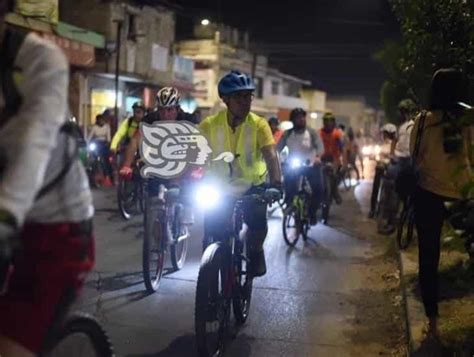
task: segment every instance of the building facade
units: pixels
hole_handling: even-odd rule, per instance
[[[175,41],[175,15],[172,10],[159,6],[137,6],[125,1],[121,2],[106,2],[98,0],[76,0],[72,2],[65,0],[60,2],[60,18],[72,24],[90,29],[104,35],[107,46],[98,51],[96,64],[85,79],[88,98],[84,103],[84,111],[90,125],[94,122],[95,115],[108,108],[114,108],[117,100],[119,120],[130,114],[132,104],[140,99],[150,108],[154,106],[156,90],[164,86],[174,85],[181,90],[184,103],[192,102],[194,64],[191,60],[175,55],[173,51],[173,45]],[[116,89],[116,78],[119,84]],[[117,63],[119,63],[117,75]]]

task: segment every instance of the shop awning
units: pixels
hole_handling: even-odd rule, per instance
[[[83,67],[93,67],[95,64],[95,47],[100,48],[105,48],[105,37],[99,34],[75,26],[60,22],[56,26],[33,18],[27,18],[21,15],[14,13],[9,13],[6,17],[6,22],[11,25],[25,28],[35,32],[53,42],[62,49],[68,59],[70,64]]]
[[[104,36],[94,32],[81,28],[63,22],[59,22],[55,28],[55,33],[60,36],[64,38],[91,45],[97,48],[105,48],[105,38]]]

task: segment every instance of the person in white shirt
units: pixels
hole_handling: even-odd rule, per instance
[[[304,168],[304,174],[308,179],[313,194],[309,209],[310,219],[313,226],[317,221],[317,209],[321,206],[324,195],[324,188],[321,162],[320,158],[324,151],[324,146],[321,138],[318,133],[306,125],[306,111],[301,108],[294,108],[290,114],[290,119],[293,124],[293,129],[286,131],[276,147],[280,153],[286,146],[288,149],[288,156],[286,163],[291,165],[285,165],[284,176],[285,174],[285,199],[287,203],[292,201],[297,189],[296,185],[298,176],[295,176],[291,167],[292,160],[297,159],[300,163],[309,162],[308,168]]]
[[[102,114],[96,115],[96,122],[91,129],[88,135],[88,143],[94,142],[96,145],[97,154],[101,156],[104,167],[104,172],[106,176],[104,183],[107,186],[111,186],[113,181],[113,171],[109,160],[110,152],[109,146],[111,139],[111,132],[110,125],[106,121],[106,117]]]
[[[69,65],[62,51],[54,44],[33,33],[25,33],[7,28],[4,20],[5,14],[13,9],[13,2],[9,0],[0,0],[0,213],[0,289],[6,292],[0,296],[0,356],[30,357],[38,355],[44,339],[60,307],[66,308],[61,302],[67,292],[76,294],[94,263],[92,224],[93,211],[92,197],[83,165],[75,154],[76,142],[68,133],[67,114],[67,99],[69,75]],[[21,244],[21,249],[14,249],[16,240]]]
[[[410,164],[411,159],[410,148],[410,137],[414,124],[414,120],[417,110],[416,104],[410,99],[405,99],[400,102],[398,107],[402,123],[398,129],[396,139],[393,143],[393,154],[384,176],[384,188],[388,194],[384,196],[388,197],[384,206],[387,223],[381,233],[385,234],[389,234],[395,229],[394,224],[399,208],[400,199],[396,191],[396,181],[399,174],[406,166]]]

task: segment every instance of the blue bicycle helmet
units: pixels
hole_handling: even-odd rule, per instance
[[[247,75],[238,71],[232,71],[227,74],[219,81],[218,88],[218,92],[220,97],[226,96],[236,92],[250,90],[255,90],[255,86],[250,76]]]

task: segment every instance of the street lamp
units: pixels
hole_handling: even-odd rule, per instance
[[[201,25],[206,26],[208,26],[210,23],[211,22],[207,19],[203,19],[201,22]]]

